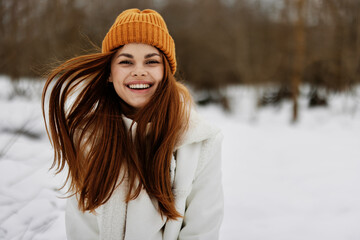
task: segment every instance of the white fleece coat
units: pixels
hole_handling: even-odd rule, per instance
[[[213,240],[218,239],[219,231],[223,216],[223,194],[221,176],[221,147],[222,135],[218,129],[202,120],[193,110],[190,117],[189,129],[177,147],[176,159],[172,159],[170,172],[172,177],[176,208],[184,217],[175,221],[162,218],[157,209],[157,201],[149,197],[144,189],[136,199],[126,204],[124,200],[127,190],[121,186],[117,188],[108,202],[97,209],[96,214],[79,212],[76,197],[68,198],[66,212],[66,228],[68,240],[90,240],[94,239],[109,240],[185,240]],[[131,119],[123,118],[128,127],[131,123]]]

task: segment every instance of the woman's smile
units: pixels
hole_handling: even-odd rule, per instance
[[[135,90],[145,90],[151,87],[152,85],[145,83],[138,83],[136,84],[131,84],[127,85],[130,89]]]
[[[132,81],[125,84],[125,86],[131,90],[136,93],[143,93],[148,92],[145,90],[148,90],[155,85],[150,81]]]

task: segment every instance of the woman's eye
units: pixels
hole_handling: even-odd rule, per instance
[[[156,60],[150,60],[145,63],[147,64],[159,64],[160,62]]]
[[[127,60],[123,60],[118,63],[120,64],[126,64],[124,65],[128,64],[132,64],[133,63]]]

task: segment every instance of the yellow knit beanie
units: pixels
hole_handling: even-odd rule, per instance
[[[135,42],[148,44],[156,47],[164,53],[170,65],[172,73],[174,74],[176,70],[175,45],[173,40],[169,33],[165,22],[161,15],[155,11],[150,9],[146,9],[142,11],[138,9],[129,9],[122,12],[116,19],[114,23],[106,35],[102,43],[102,53],[110,52],[110,51],[118,47],[126,44]]]

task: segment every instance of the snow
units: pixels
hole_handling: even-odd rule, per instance
[[[305,97],[300,99],[300,118],[298,123],[290,124],[291,103],[285,103],[277,107],[256,108],[254,100],[257,92],[250,87],[232,87],[227,89],[233,113],[225,112],[215,105],[197,108],[199,112],[207,119],[220,127],[224,133],[223,152],[223,179],[225,198],[225,214],[221,232],[221,240],[256,240],[260,239],[273,240],[317,240],[360,239],[360,148],[360,102],[358,96],[340,95],[332,95],[328,108],[307,109]],[[24,81],[23,85],[28,84],[32,94],[26,97],[11,97],[11,86],[7,77],[0,77],[0,167],[0,239],[55,239],[61,240],[66,239],[64,220],[65,199],[61,198],[66,191],[60,189],[65,174],[55,175],[53,170],[49,171],[52,161],[52,150],[44,128],[40,104],[41,82]],[[27,130],[26,134],[15,134],[20,129]]]

